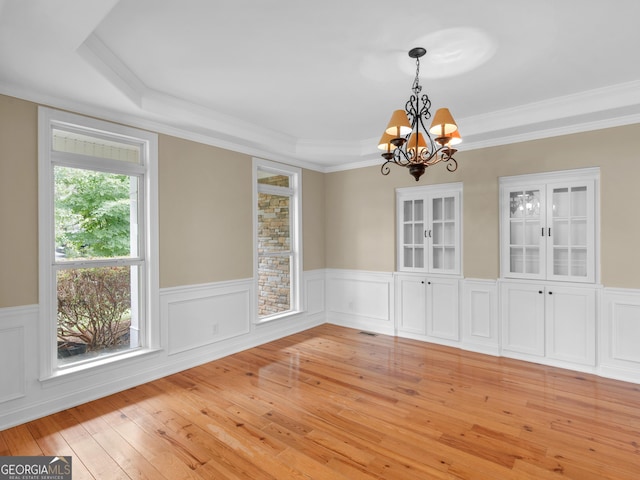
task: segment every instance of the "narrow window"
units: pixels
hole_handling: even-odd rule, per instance
[[[254,159],[255,239],[255,265],[257,288],[257,315],[259,321],[274,319],[300,310],[300,292],[299,281],[301,273],[300,222],[300,169],[262,160]]]
[[[151,225],[157,223],[155,192],[155,172],[157,145],[157,135],[41,107],[39,120],[40,124],[40,281],[43,335],[43,359],[41,367],[45,378],[79,367],[83,368],[134,352],[140,352],[157,345],[157,330],[150,320],[157,291],[155,248],[157,234],[153,235]]]

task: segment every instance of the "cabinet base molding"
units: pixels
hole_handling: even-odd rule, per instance
[[[528,362],[551,367],[574,371],[580,373],[599,375],[599,370],[594,366],[583,365],[557,360],[556,360],[541,356],[534,356],[512,352],[503,351],[500,356],[507,358]]]

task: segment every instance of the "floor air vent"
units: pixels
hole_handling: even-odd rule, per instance
[[[372,332],[362,331],[360,331],[359,334],[361,334],[371,336],[377,336],[377,334]]]

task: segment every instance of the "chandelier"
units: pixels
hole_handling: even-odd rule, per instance
[[[409,57],[416,59],[416,74],[412,87],[413,94],[406,103],[404,110],[395,110],[378,144],[378,149],[383,150],[382,157],[386,160],[381,167],[381,172],[384,176],[390,173],[389,163],[409,168],[409,173],[418,181],[427,167],[442,162],[447,163],[447,171],[454,172],[457,168],[457,162],[453,156],[457,151],[453,146],[461,142],[457,125],[448,109],[444,108],[438,109],[428,130],[425,125],[431,117],[431,102],[427,94],[420,95],[422,88],[419,82],[419,76],[420,58],[426,54],[425,48],[415,47],[408,52]]]

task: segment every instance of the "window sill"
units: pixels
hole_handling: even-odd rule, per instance
[[[295,316],[302,314],[304,312],[301,310],[297,310],[293,311],[289,311],[282,313],[269,316],[258,319],[253,323],[256,325],[260,325],[270,323],[279,320]]]
[[[134,351],[107,357],[97,360],[73,366],[73,365],[62,368],[58,368],[48,376],[44,376],[39,379],[43,386],[47,386],[73,379],[81,378],[84,376],[94,376],[98,371],[103,371],[129,360],[136,359],[163,351],[159,348],[141,348]]]

